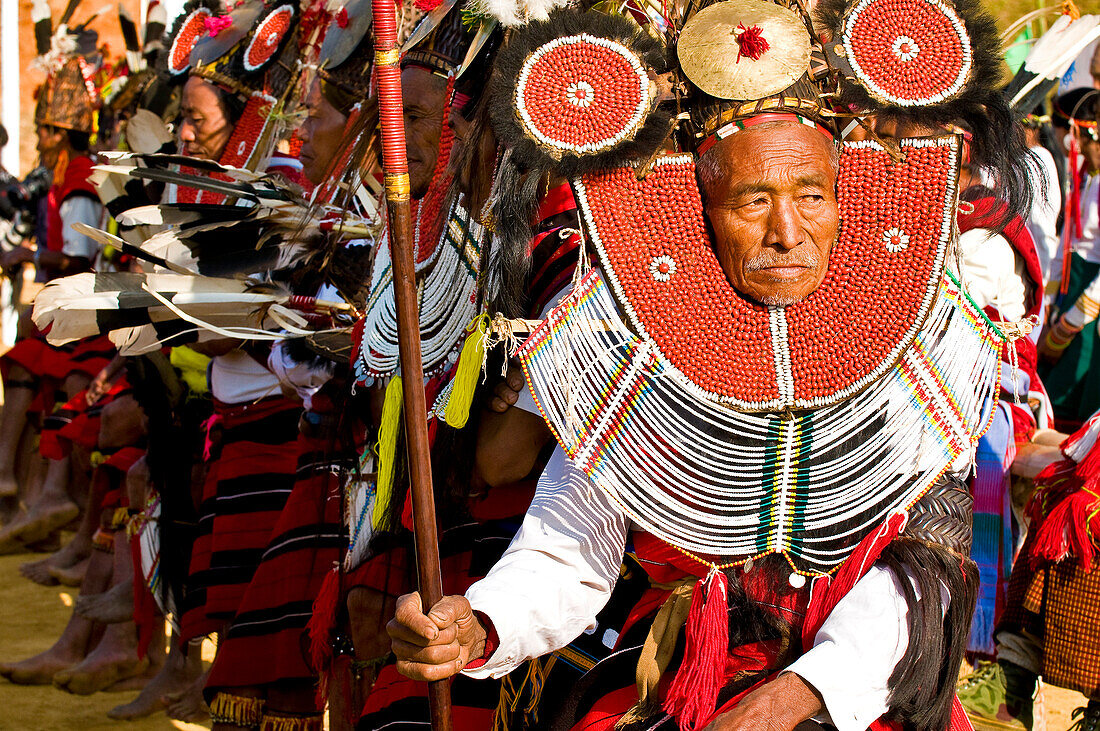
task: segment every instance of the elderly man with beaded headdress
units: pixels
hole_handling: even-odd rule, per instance
[[[554,170],[571,177],[585,223],[583,248],[593,261],[520,348],[532,397],[561,446],[544,473],[523,527],[498,565],[465,593],[427,609],[415,593],[402,598],[389,629],[400,669],[414,677],[497,676],[598,626],[628,540],[651,582],[623,628],[603,639],[620,651],[593,669],[558,714],[559,727],[748,728],[966,728],[952,695],[974,599],[974,565],[968,560],[971,500],[959,477],[969,470],[994,399],[999,347],[1015,330],[982,315],[953,264],[960,138],[954,135],[847,144],[836,154],[836,111],[891,116],[933,127],[956,121],[968,128],[970,160],[997,168],[1012,211],[1019,205],[1014,152],[1023,152],[1006,105],[993,89],[997,46],[990,20],[973,7],[921,0],[822,3],[811,20],[797,4],[726,0],[679,17],[654,17],[648,33],[618,18],[565,11],[517,32],[500,55],[495,80],[497,135],[530,170]],[[674,43],[678,66],[668,75],[655,36]]]

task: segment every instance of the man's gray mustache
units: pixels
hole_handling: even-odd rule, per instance
[[[747,271],[756,271],[769,268],[778,267],[791,267],[796,266],[810,268],[816,267],[819,263],[819,258],[811,254],[804,256],[796,257],[776,257],[765,254],[749,259],[744,266]]]

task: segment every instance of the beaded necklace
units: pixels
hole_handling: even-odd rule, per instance
[[[770,553],[783,553],[800,575],[825,574],[839,566],[864,536],[894,512],[910,508],[945,471],[965,468],[989,423],[1000,374],[1000,337],[945,269],[954,216],[957,141],[906,140],[907,162],[886,165],[876,144],[852,143],[844,152],[838,186],[843,227],[823,286],[803,303],[784,308],[758,306],[735,296],[709,248],[691,162],[686,158],[665,158],[654,167],[655,195],[613,194],[617,185],[638,183],[630,168],[584,177],[575,188],[601,267],[588,273],[518,350],[538,407],[568,456],[640,526],[685,553],[736,563]]]
[[[431,257],[418,266],[418,291],[424,371],[427,378],[440,374],[455,364],[469,324],[478,313],[477,282],[484,231],[459,200],[454,200]],[[388,237],[384,231],[373,264],[361,343],[354,362],[356,386],[371,386],[378,379],[388,379],[398,370],[397,325]]]

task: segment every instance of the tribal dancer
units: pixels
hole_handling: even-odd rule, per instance
[[[498,58],[494,86],[496,135],[530,166],[568,172],[578,196],[594,268],[579,267],[572,289],[520,349],[534,400],[561,445],[546,468],[523,526],[501,561],[465,593],[426,609],[417,594],[402,596],[389,629],[399,670],[412,678],[497,677],[593,628],[618,578],[628,535],[652,585],[617,638],[616,653],[590,671],[552,723],[564,728],[818,728],[810,719],[847,731],[871,728],[968,728],[952,695],[973,607],[976,572],[969,558],[971,497],[962,482],[990,417],[1002,346],[1015,329],[989,319],[967,296],[952,265],[961,139],[953,135],[837,146],[836,109],[967,126],[972,163],[995,167],[1010,214],[1022,209],[1022,138],[1014,135],[1007,106],[993,89],[998,49],[991,21],[972,5],[867,0],[818,6],[821,46],[799,4],[726,0],[679,19],[654,11],[653,36],[676,32],[679,67],[667,76],[654,38],[623,18],[563,11],[515,33]],[[681,154],[660,155],[674,118],[659,103],[676,97],[690,125],[674,142]]]
[[[18,247],[2,255],[5,268],[33,262],[42,281],[91,269],[99,248],[91,239],[71,229],[74,222],[99,226],[104,213],[88,178],[93,164],[90,148],[96,102],[85,74],[92,69],[81,57],[71,57],[54,71],[40,90],[35,116],[38,133],[38,147],[42,164],[52,171],[54,181],[43,201],[37,249]],[[54,390],[63,390],[66,401],[82,390],[113,357],[112,345],[103,337],[76,342],[60,347],[49,346],[38,332],[18,343],[0,359],[4,374],[6,399],[0,426],[0,495],[15,495],[16,454],[29,414],[52,411]],[[28,506],[0,531],[0,549],[9,552],[45,539],[79,514],[79,507],[70,495],[70,460],[67,456],[49,461],[43,484],[20,495]],[[34,403],[36,394],[51,406],[43,410]]]
[[[324,349],[308,348],[301,342],[278,343],[273,347],[267,365],[305,405],[296,446],[299,457],[296,481],[234,619],[220,638],[218,654],[206,686],[213,708],[225,707],[233,697],[248,705],[263,728],[307,731],[322,728],[325,697],[317,692],[317,678],[305,640],[307,625],[324,579],[340,559],[345,542],[342,531],[342,485],[354,468],[356,450],[351,438],[351,409],[347,397],[350,372],[347,359]],[[321,48],[317,76],[310,82],[302,103],[308,115],[299,129],[304,176],[315,186],[314,205],[330,205],[340,188],[325,184],[334,167],[347,161],[342,152],[354,134],[368,96],[373,49],[361,11],[364,4],[353,4],[330,23]],[[320,271],[326,283],[309,293],[323,300],[347,299],[360,305],[371,242],[356,241],[336,251],[332,261]],[[353,196],[350,203],[359,213],[367,213]]]
[[[1100,311],[1100,213],[1098,193],[1100,187],[1100,137],[1097,127],[1100,91],[1092,89],[1070,92],[1054,101],[1055,112],[1068,119],[1071,130],[1069,160],[1071,180],[1067,197],[1059,294],[1051,311],[1050,323],[1038,347],[1043,360],[1040,371],[1050,394],[1058,428],[1066,433],[1076,431],[1100,406],[1100,380],[1094,376],[1100,364],[1100,337],[1094,324]]]
[[[531,221],[521,221],[527,232],[509,254],[495,255],[504,221],[497,206],[510,198],[503,183],[492,184],[498,157],[483,93],[488,61],[498,42],[486,18],[477,33],[461,31],[468,9],[459,4],[444,18],[428,16],[402,61],[413,194],[416,199],[417,265],[421,286],[421,326],[431,412],[434,476],[441,507],[446,582],[452,591],[463,591],[497,559],[514,533],[530,500],[551,434],[539,417],[510,407],[523,383],[517,369],[500,382],[479,383],[483,360],[490,358],[490,372],[503,366],[498,356],[483,353],[487,326],[485,302],[502,298],[503,286],[486,285],[486,280],[503,280],[522,297],[507,304],[509,314],[528,315],[534,302],[550,297],[572,259],[553,256],[560,249],[575,251],[576,242],[557,233],[565,224],[577,228],[576,209],[568,192],[545,195],[533,260],[528,267]],[[354,662],[345,655],[334,658],[335,688],[350,688],[350,721],[366,728],[425,724],[429,714],[423,686],[400,676],[388,658],[388,641],[382,629],[397,596],[411,587],[413,570],[402,440],[388,441],[389,425],[397,426],[400,381],[396,376],[396,334],[387,244],[384,239],[375,261],[359,350],[355,362],[358,385],[387,395],[374,417],[379,428],[376,479],[353,482],[349,490],[351,547],[345,562],[348,618]],[[473,730],[507,722],[510,708],[518,718],[525,713],[513,692],[526,676],[537,680],[545,670],[537,663],[518,672],[517,682],[485,684],[462,681],[455,687],[457,727]],[[536,173],[525,184],[542,193],[544,180]],[[339,668],[351,664],[351,678]],[[502,222],[495,232],[486,221]]]
[[[1033,703],[1039,677],[1054,685],[1078,691],[1088,697],[1088,705],[1074,710],[1071,731],[1094,731],[1100,728],[1100,644],[1094,610],[1100,599],[1100,580],[1093,564],[1097,547],[1097,489],[1100,425],[1100,414],[1095,415],[1077,432],[1062,442],[1060,458],[1035,477],[1036,490],[1027,506],[1032,528],[1009,582],[1009,608],[997,627],[998,660],[985,668],[984,698],[977,697],[970,703],[982,720],[993,719],[998,728],[1032,729]]]
[[[234,617],[292,488],[297,460],[296,442],[301,408],[297,402],[283,396],[279,380],[267,367],[267,351],[261,342],[207,339],[191,348],[211,357],[210,382],[215,414],[207,426],[208,462],[187,583],[179,601],[181,638],[185,643],[214,632],[223,632]],[[246,1],[224,16],[202,6],[188,13],[177,28],[168,55],[169,72],[185,80],[179,138],[186,155],[249,169],[265,169],[300,181],[300,163],[272,151],[281,135],[278,124],[296,80],[298,9],[293,5],[270,6]],[[223,204],[226,195],[171,184],[165,195],[166,203]],[[235,705],[211,706],[214,723],[233,727],[241,718]]]

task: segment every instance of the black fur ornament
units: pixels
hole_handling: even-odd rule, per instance
[[[497,139],[512,150],[512,162],[520,169],[540,171],[552,170],[569,178],[589,170],[617,166],[630,161],[648,159],[667,137],[671,113],[657,108],[656,90],[651,81],[647,99],[641,99],[635,86],[640,75],[663,72],[667,66],[661,45],[629,18],[597,12],[562,9],[553,11],[547,20],[532,23],[512,32],[498,55],[489,88],[491,121]],[[558,74],[561,64],[548,64],[555,69],[542,68],[542,79],[534,79],[539,69],[524,67],[554,52],[570,53],[562,44],[583,34],[587,52],[604,52],[617,69],[631,69],[628,73],[611,72],[609,65],[601,65],[599,74],[580,64]],[[573,111],[588,127],[590,132],[565,130],[560,140],[544,135],[539,140],[538,123],[531,120],[534,105],[542,103],[544,118],[553,118],[553,104],[567,114]],[[623,109],[637,103],[637,114],[624,121]],[[519,104],[521,95],[530,95],[531,111]],[[616,97],[607,93],[612,86],[624,93]],[[605,107],[605,100],[620,106]]]

